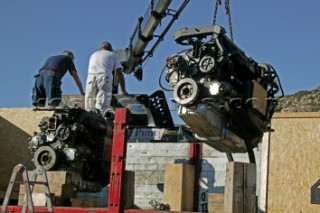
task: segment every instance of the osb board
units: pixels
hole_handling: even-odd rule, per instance
[[[320,113],[316,112],[312,113],[276,113],[272,120],[272,128],[276,131],[270,136],[268,177],[267,192],[267,213],[292,212],[299,212],[303,213],[316,212],[320,212],[320,205],[311,204],[310,199],[311,196],[310,191],[311,187],[320,177]]]
[[[51,111],[35,111],[31,108],[0,108],[0,165],[0,191],[6,191],[14,166],[20,163],[24,164],[30,170],[34,169],[34,165],[31,161],[32,156],[31,155],[28,148],[28,138],[33,135],[34,132],[40,132],[38,125],[41,120],[43,116],[50,116],[54,113]]]

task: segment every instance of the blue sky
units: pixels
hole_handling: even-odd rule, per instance
[[[30,95],[33,84],[33,76],[48,56],[58,54],[65,49],[73,51],[75,55],[75,64],[84,87],[87,74],[87,67],[90,54],[97,49],[102,41],[110,41],[115,49],[123,49],[127,47],[131,35],[139,17],[144,15],[150,0],[0,0],[0,71],[1,75],[0,94],[0,107],[32,107]],[[230,0],[233,26],[234,42],[250,57],[259,62],[264,62],[272,64],[279,74],[285,94],[292,94],[298,91],[315,89],[320,86],[319,70],[320,44],[319,38],[320,26],[320,0],[245,0],[241,1]],[[174,32],[183,27],[195,27],[212,25],[215,0],[191,0],[159,46],[153,57],[144,64],[144,75],[142,81],[137,81],[133,75],[125,75],[128,92],[132,94],[150,94],[159,89],[158,79],[166,58],[166,57],[186,48],[176,44],[173,39]],[[63,80],[62,89],[65,94],[79,94],[78,90],[72,78],[67,74]],[[217,23],[229,30],[223,5],[221,6],[217,18]],[[176,9],[182,0],[173,0],[171,9]],[[172,95],[166,92],[167,99]]]

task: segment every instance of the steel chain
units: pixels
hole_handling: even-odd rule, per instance
[[[230,37],[233,42],[233,35],[232,22],[231,17],[230,4],[229,0],[225,0],[225,6],[226,14],[228,17],[229,26],[230,36]]]
[[[215,8],[214,11],[213,24],[214,26],[216,22],[216,18],[219,5],[221,5],[221,0],[216,0]]]
[[[226,15],[228,16],[228,20],[230,35],[231,40],[233,41],[233,32],[231,16],[230,3],[230,1],[229,0],[225,0],[225,5]],[[214,10],[213,21],[213,25],[217,24],[216,23],[218,8],[220,4],[221,6],[221,0],[216,0],[216,2]]]

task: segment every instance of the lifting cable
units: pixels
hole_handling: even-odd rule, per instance
[[[228,16],[228,20],[230,35],[231,40],[233,41],[233,36],[232,23],[231,16],[230,3],[229,1],[231,0],[225,0],[224,3],[225,3],[225,7],[226,15]],[[223,4],[222,3],[221,0],[216,0],[216,2],[214,10],[213,21],[213,25],[217,24],[216,23],[217,14],[219,5]]]

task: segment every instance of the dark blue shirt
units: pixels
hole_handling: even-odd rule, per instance
[[[43,70],[53,70],[60,74],[59,75],[60,79],[64,76],[68,69],[70,75],[72,70],[76,71],[76,69],[72,59],[70,57],[63,55],[58,55],[56,56],[52,56],[47,59],[44,64],[41,68],[40,71]]]

